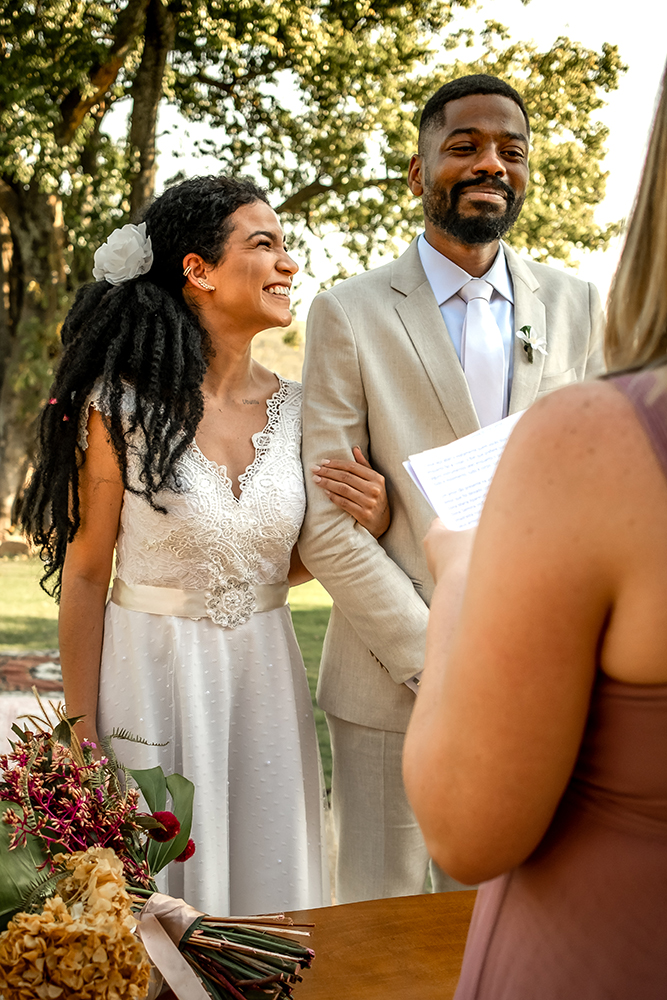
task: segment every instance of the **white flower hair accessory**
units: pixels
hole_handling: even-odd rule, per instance
[[[106,280],[114,286],[148,272],[153,262],[151,239],[146,233],[146,222],[139,225],[128,224],[110,234],[107,240],[94,254],[93,277],[98,281]]]
[[[546,356],[548,353],[546,349],[546,338],[540,337],[532,333],[530,325],[526,325],[516,332],[516,337],[523,342],[523,348],[527,356],[528,362],[532,364],[534,359],[534,349]]]

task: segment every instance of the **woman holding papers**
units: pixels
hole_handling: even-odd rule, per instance
[[[617,374],[605,381],[563,389],[536,404],[520,421],[501,460],[477,530],[459,622],[456,610],[468,560],[468,536],[453,534],[436,522],[425,543],[437,584],[431,609],[425,673],[407,739],[404,763],[406,786],[432,855],[451,875],[468,883],[481,882],[456,1000],[640,1000],[664,1000],[667,981],[667,451],[667,92],[665,81],[623,256],[610,297],[607,360]]]

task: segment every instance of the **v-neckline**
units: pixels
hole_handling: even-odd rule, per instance
[[[240,504],[242,500],[248,480],[251,479],[258,466],[266,453],[266,448],[262,449],[256,439],[263,435],[272,433],[283,392],[287,385],[286,381],[274,372],[279,383],[278,388],[266,399],[266,421],[263,428],[251,435],[251,442],[255,450],[254,458],[239,475],[237,483],[239,490],[239,496],[234,491],[234,484],[228,473],[227,465],[216,462],[205,455],[197,443],[195,436],[191,443],[191,447],[203,463],[223,480],[235,502]]]

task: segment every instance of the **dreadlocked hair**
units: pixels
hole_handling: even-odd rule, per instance
[[[232,214],[241,206],[267,200],[266,193],[249,181],[211,176],[194,178],[172,187],[150,205],[143,218],[152,243],[153,261],[149,273],[114,286],[104,280],[81,287],[62,327],[63,353],[49,394],[50,400],[40,415],[36,463],[22,504],[21,521],[25,534],[38,546],[45,569],[40,585],[58,600],[67,545],[80,527],[79,472],[86,459],[79,438],[93,388],[115,453],[125,489],[143,497],[155,510],[166,512],[156,496],[164,489],[179,490],[175,466],[193,439],[204,410],[202,384],[212,347],[208,335],[183,298],[183,258],[193,252],[213,267],[221,261],[233,225]],[[128,477],[128,444],[138,431],[140,436],[137,476]]]

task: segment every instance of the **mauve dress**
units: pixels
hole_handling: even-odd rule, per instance
[[[616,682],[599,672],[594,686],[587,725],[573,775],[545,837],[533,854],[520,866],[479,888],[455,1000],[667,1000],[667,685],[635,685]],[[667,477],[667,397],[664,380],[649,372],[614,378],[612,383],[631,400]]]

